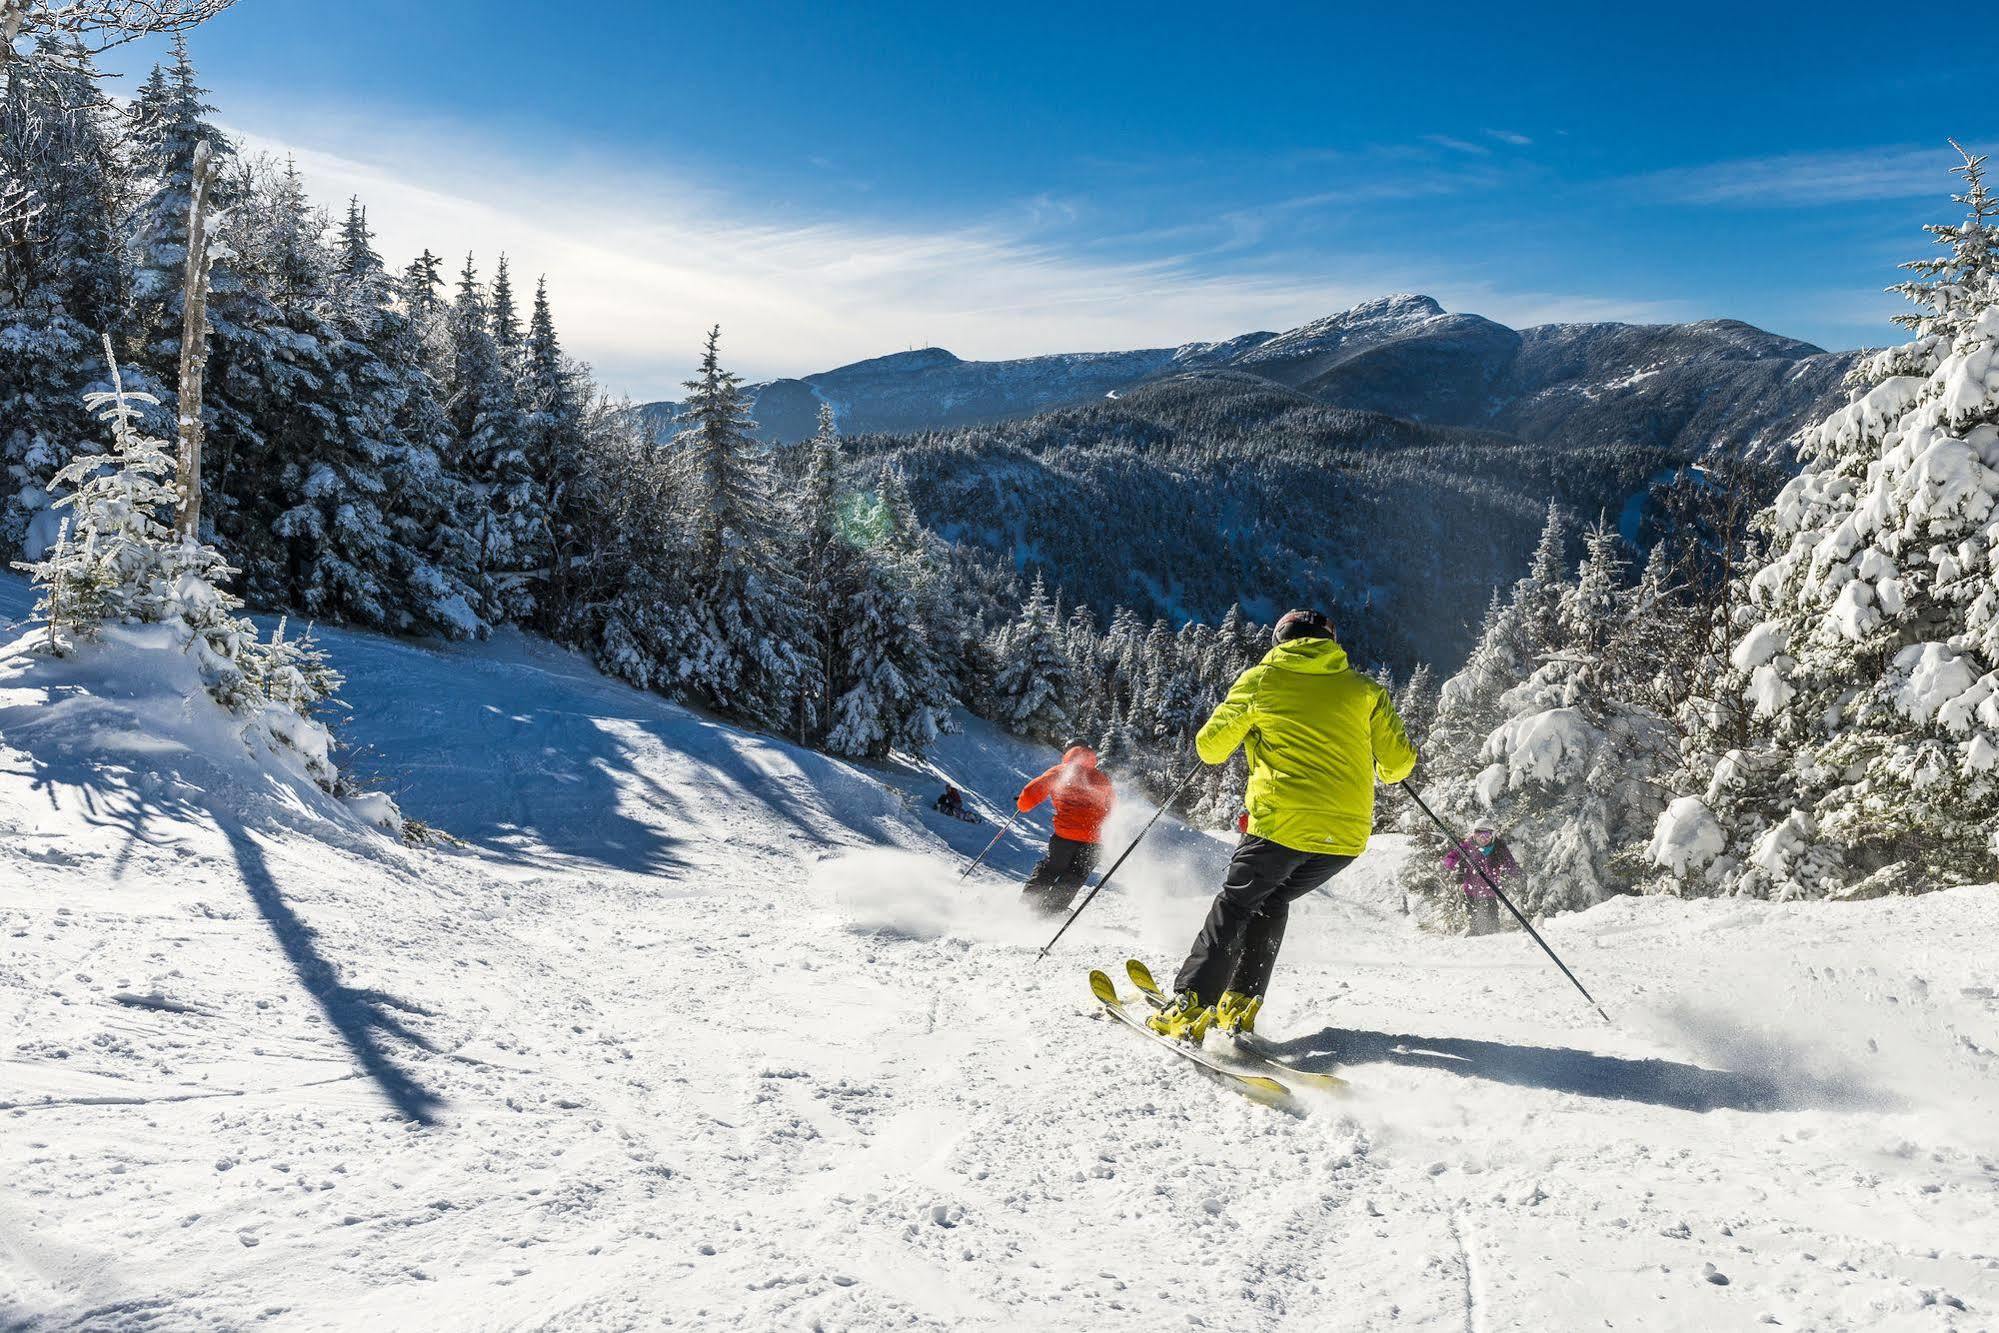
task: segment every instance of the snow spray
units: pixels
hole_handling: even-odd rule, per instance
[[[1056,944],[1143,840],[1146,835],[1205,765],[1196,764],[1161,803],[1139,833],[1091,889],[1037,956],[1037,962],[1046,958]]]

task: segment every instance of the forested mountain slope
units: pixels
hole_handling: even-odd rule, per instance
[[[1521,574],[1551,496],[1576,515],[1617,515],[1659,470],[1691,456],[1685,449],[1603,443],[1541,444],[1490,431],[1422,425],[1380,414],[1335,408],[1241,371],[1203,371],[1147,385],[1113,401],[1012,422],[918,435],[860,437],[847,442],[857,472],[898,464],[925,524],[1025,569],[1038,567],[1073,600],[1087,601],[1101,614],[1128,605],[1145,617],[1219,619],[1235,601],[1266,621],[1292,602],[1330,604],[1361,659],[1407,670],[1420,661],[1456,664],[1493,588]]]
[[[1768,464],[1760,480],[1773,492],[1790,464],[1789,439],[1798,422],[1837,403],[1853,354],[1834,354],[1730,320],[1677,325],[1555,324],[1518,331],[1420,296],[1388,296],[1289,331],[1167,349],[970,363],[932,347],[749,389],[765,439],[800,440],[827,406],[848,440],[854,483],[866,487],[888,461],[901,465],[923,523],[1048,581],[1105,618],[1125,606],[1144,618],[1217,620],[1233,602],[1266,619],[1294,602],[1334,603],[1361,658],[1405,672],[1421,661],[1455,667],[1492,590],[1520,575],[1551,498],[1584,523],[1602,516],[1638,537],[1649,483],[1716,449]],[[672,403],[647,408],[657,426],[672,420]]]

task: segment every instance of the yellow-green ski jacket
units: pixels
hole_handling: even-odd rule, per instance
[[[1279,644],[1240,677],[1195,738],[1199,757],[1210,766],[1225,762],[1239,744],[1244,747],[1250,770],[1246,797],[1250,834],[1298,851],[1359,855],[1365,848],[1372,828],[1375,781],[1397,783],[1411,773],[1418,758],[1386,690],[1350,668],[1345,650],[1330,638],[1303,638]]]

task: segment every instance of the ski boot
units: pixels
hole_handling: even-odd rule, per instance
[[[1191,991],[1181,991],[1158,1012],[1146,1019],[1147,1026],[1160,1035],[1198,1046],[1215,1017],[1214,1009],[1201,1004],[1197,995]]]
[[[1255,1018],[1263,1002],[1263,997],[1246,995],[1235,991],[1224,992],[1215,1009],[1214,1027],[1228,1035],[1253,1035]]]

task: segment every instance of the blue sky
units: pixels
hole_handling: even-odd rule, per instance
[[[1291,325],[1381,292],[1411,290],[1502,320],[1738,318],[1835,348],[1888,341],[1895,264],[1923,249],[1920,223],[1951,217],[1948,134],[1979,148],[1999,141],[1980,49],[1881,6],[1660,6],[1614,14],[1599,6],[1174,5],[660,4],[539,0],[242,0],[192,40],[223,120],[261,149],[295,153],[322,199],[360,192],[392,258],[416,247],[511,254],[518,270],[547,273],[568,339],[615,387],[644,396],[668,392],[688,367],[699,328],[719,320],[736,363],[753,375],[797,374],[912,345],[939,344],[970,357],[1155,345]]]

